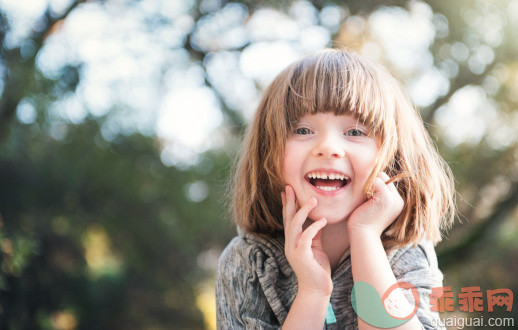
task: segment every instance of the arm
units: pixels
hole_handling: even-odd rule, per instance
[[[327,308],[330,300],[330,295],[328,296],[317,293],[302,292],[299,290],[283,325],[282,329],[323,329]]]
[[[411,283],[416,287],[419,294],[419,306],[416,315],[425,329],[446,329],[440,326],[441,322],[438,311],[432,311],[430,296],[433,287],[442,287],[443,275],[438,266],[436,254],[432,242],[422,241],[417,246],[396,250],[389,259],[394,274],[398,282],[407,282]]]
[[[286,191],[281,193],[281,197],[283,205],[283,219],[285,235],[285,253],[288,261],[297,276],[298,286],[298,292],[285,321],[282,329],[322,329],[333,286],[331,278],[331,271],[329,260],[323,250],[321,242],[321,230],[328,222],[324,219],[315,222],[302,232],[302,227],[310,212],[317,204],[317,200],[313,198],[304,205],[297,212],[295,193],[292,187],[287,186]]]
[[[382,297],[389,287],[393,284],[397,282],[396,278],[391,268],[379,236],[375,233],[367,231],[353,229],[349,232],[350,238],[350,244],[352,271],[354,281],[360,281],[367,282],[377,290],[380,297]],[[423,327],[415,315],[409,321],[394,329],[419,329]],[[360,330],[367,329],[379,329],[366,323],[358,317],[358,325]],[[393,293],[396,294],[395,298],[403,304],[408,302],[405,297],[401,292],[397,291]]]
[[[350,245],[352,272],[354,281],[363,281],[375,288],[381,298],[389,287],[397,282],[388,260],[380,238],[383,231],[400,213],[404,204],[393,183],[385,184],[389,177],[383,172],[375,181],[373,198],[358,207],[349,218],[348,229]],[[420,329],[422,325],[414,314],[410,320],[395,329]],[[394,297],[402,308],[408,308],[409,303],[402,292],[394,291]],[[369,329],[378,329],[358,318],[358,325],[360,330]]]

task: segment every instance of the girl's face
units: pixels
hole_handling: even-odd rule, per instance
[[[320,113],[313,115],[307,115],[301,118],[286,143],[282,169],[282,174],[286,184],[294,188],[299,206],[303,205],[312,197],[317,197],[318,205],[309,214],[309,219],[316,220],[325,217],[330,225],[344,222],[356,208],[364,202],[363,188],[373,168],[378,150],[378,146],[374,137],[368,136],[369,128],[363,125],[352,115],[343,115],[337,116],[332,113]]]

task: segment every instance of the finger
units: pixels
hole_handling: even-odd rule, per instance
[[[385,183],[385,179],[383,179],[379,177],[378,177],[374,180],[373,185],[373,199],[377,201],[378,201],[382,200],[384,196],[389,194],[390,192],[388,187]]]
[[[400,173],[391,178],[388,182],[386,182],[387,184],[392,183],[394,184],[394,187],[396,191],[399,195],[398,183],[402,180],[410,177],[411,176],[407,173],[401,172],[403,173]]]
[[[287,225],[289,225],[296,212],[296,200],[294,191],[292,187],[288,185],[286,187],[286,212],[285,216],[286,216]]]
[[[326,226],[327,222],[328,221],[324,218],[323,218],[318,221],[317,221],[312,224],[303,232],[299,241],[299,245],[303,247],[308,248],[312,246],[313,240],[318,233],[322,228]]]
[[[287,224],[286,215],[286,196],[285,191],[282,191],[281,193],[282,211],[282,215],[283,225],[286,230],[286,222]]]
[[[296,213],[296,199],[294,190],[291,186],[287,185],[285,189],[285,204],[284,208],[285,240],[285,247],[289,250],[295,248],[297,243],[297,238],[301,231],[302,230],[292,226],[293,218]]]
[[[378,178],[380,181],[376,185],[375,191],[376,189],[377,191],[375,194],[374,199],[380,211],[388,210],[392,210],[391,215],[393,212],[394,218],[400,214],[404,206],[404,201],[399,193],[393,183],[389,184],[388,185],[384,183],[385,179]]]
[[[296,245],[303,230],[303,225],[307,218],[309,213],[317,204],[317,200],[313,197],[302,206],[295,215],[290,221],[289,230],[289,240],[294,243],[291,243]]]
[[[395,194],[399,194],[399,193],[395,184],[396,183],[391,183],[387,185],[387,186],[391,193]]]
[[[384,180],[385,183],[390,180],[390,178],[385,172],[381,172],[379,175],[380,178]]]
[[[312,239],[312,247],[318,248],[319,249],[323,249],[322,242],[322,228],[321,228]],[[318,220],[326,220],[327,222],[327,219],[323,218],[322,218]]]
[[[292,220],[292,226],[298,228],[300,227],[302,231],[302,227],[312,209],[316,207],[318,203],[316,198],[312,197],[299,209],[295,215]]]
[[[398,193],[394,183],[399,178],[397,177],[401,177],[401,174],[399,174],[391,178],[384,172],[381,172],[380,175],[381,178],[385,183],[391,193]]]

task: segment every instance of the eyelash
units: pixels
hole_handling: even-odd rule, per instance
[[[344,133],[344,135],[346,135],[355,137],[360,136],[365,136],[366,134],[360,130],[358,129],[351,129]],[[305,127],[301,127],[303,128],[298,128],[294,130],[293,134],[306,135],[312,133],[310,129]],[[352,132],[353,131],[357,132],[361,135],[349,135],[348,133]],[[303,130],[306,133],[302,133]]]
[[[302,127],[303,128],[298,128],[294,130],[295,135],[296,134],[305,135],[309,134],[309,131],[310,132],[312,131],[308,128]],[[301,133],[302,129],[303,130],[307,132],[308,132],[308,133]]]
[[[352,129],[348,131],[344,134],[346,134],[350,132],[355,131],[360,133],[360,135],[348,135],[351,136],[362,136],[366,135],[365,133],[358,129]]]

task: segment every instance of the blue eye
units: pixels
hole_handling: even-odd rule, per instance
[[[310,129],[308,128],[299,128],[294,131],[295,134],[304,135],[310,134],[312,133]]]
[[[363,132],[357,129],[352,129],[348,131],[345,134],[345,135],[350,136],[359,136],[366,135]]]

